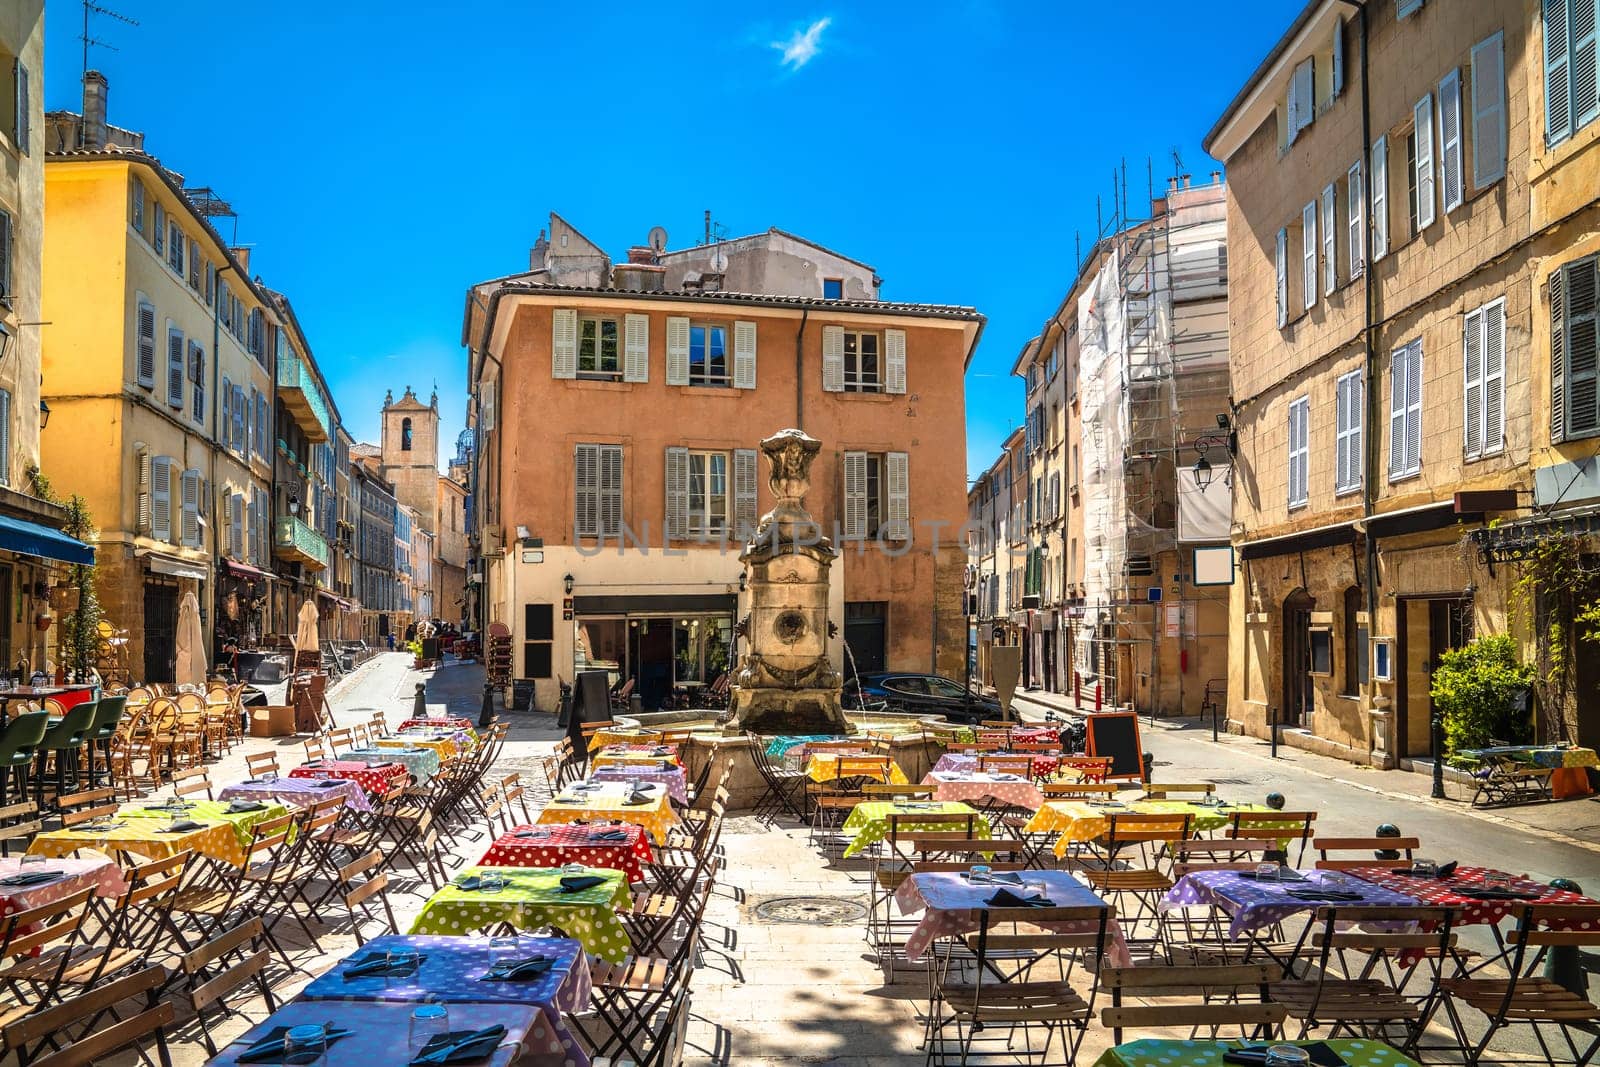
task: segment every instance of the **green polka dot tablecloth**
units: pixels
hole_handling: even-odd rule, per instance
[[[582,944],[586,952],[611,962],[624,962],[632,945],[617,913],[631,904],[631,892],[622,872],[608,869],[586,869],[582,874],[602,877],[605,881],[592,888],[570,893],[561,889],[562,870],[510,867],[472,867],[462,869],[451,882],[432,895],[408,931],[414,935],[467,935],[505,923],[527,933],[553,926]],[[459,882],[486,873],[496,873],[506,878],[506,887],[495,893],[460,888]]]
[[[945,831],[952,829],[948,822],[930,821],[922,824],[915,821],[916,815],[953,814],[967,815],[976,814],[975,809],[964,803],[952,801],[928,802],[866,802],[856,805],[842,826],[844,833],[854,833],[853,839],[842,855],[847,859],[888,836],[890,815],[900,816],[896,824],[903,830]],[[992,836],[987,820],[981,817],[974,820],[973,831],[977,837],[988,838]]]
[[[1176,1040],[1149,1039],[1130,1042],[1108,1049],[1094,1062],[1094,1067],[1223,1067],[1223,1052],[1242,1047],[1246,1044],[1235,1041]],[[1325,1044],[1350,1067],[1417,1067],[1417,1062],[1405,1056],[1390,1046],[1381,1042],[1358,1039],[1336,1039],[1323,1042],[1272,1042],[1272,1044]],[[1262,1042],[1250,1042],[1248,1047],[1259,1047]]]

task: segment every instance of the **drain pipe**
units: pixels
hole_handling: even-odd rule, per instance
[[[800,323],[795,340],[795,368],[796,372],[795,389],[795,399],[796,407],[795,428],[804,430],[804,396],[803,341],[809,312],[809,308],[803,307]]]

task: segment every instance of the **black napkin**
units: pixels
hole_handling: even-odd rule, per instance
[[[1457,895],[1473,899],[1484,900],[1537,900],[1542,899],[1541,894],[1510,890],[1488,889],[1456,889]]]
[[[560,878],[560,884],[562,892],[579,892],[604,884],[605,878],[600,876],[586,875],[570,875]]]
[[[670,759],[664,759],[660,761],[659,769],[662,771],[669,772],[675,769],[675,765]]]
[[[325,789],[334,788],[342,784],[342,780],[333,780],[316,780],[311,782],[310,787],[316,789]]]
[[[512,836],[519,839],[548,839],[551,835],[550,830],[525,830],[515,832]]]
[[[0,884],[9,887],[26,887],[43,884],[56,880],[63,876],[63,872],[56,870],[37,870],[35,871],[22,871],[0,879]]]
[[[236,1063],[257,1063],[308,1064],[314,1061],[316,1053],[298,1053],[286,1057],[283,1040],[290,1027],[276,1026],[244,1052],[236,1057]],[[353,1031],[329,1028],[326,1033],[327,1042],[330,1046],[338,1040],[352,1035]]]
[[[374,977],[408,977],[416,974],[427,957],[423,954],[411,961],[391,963],[386,953],[371,953],[343,969],[342,976],[345,980]]]
[[[473,1063],[487,1059],[496,1049],[506,1034],[506,1027],[497,1024],[479,1031],[457,1031],[439,1035],[429,1041],[418,1055],[410,1062],[412,1067],[430,1067],[436,1065]]]
[[[625,798],[623,804],[629,806],[633,806],[647,804],[653,802],[655,798],[649,793],[635,791]]]
[[[184,833],[204,829],[205,824],[189,819],[183,819],[174,822],[164,828],[159,832],[166,833]]]
[[[495,965],[479,980],[488,981],[526,981],[543,975],[549,972],[555,963],[555,958],[539,955]]]
[[[1038,908],[1055,907],[1054,902],[1046,897],[1035,895],[1025,898],[1017,895],[1006,889],[1000,889],[984,903],[991,907],[1002,908]]]
[[[1266,881],[1293,882],[1304,882],[1309,881],[1302,874],[1289,868],[1281,868],[1275,877]],[[1233,874],[1242,879],[1256,881],[1261,880],[1255,871],[1238,871]]]
[[[1320,1067],[1348,1067],[1347,1063],[1327,1043],[1318,1041],[1299,1045],[1308,1055],[1311,1063]],[[1247,1065],[1251,1067],[1261,1067],[1266,1063],[1267,1046],[1263,1045],[1225,1051],[1222,1058],[1224,1063]]]
[[[1344,902],[1353,902],[1365,899],[1361,894],[1335,890],[1309,889],[1291,890],[1286,894],[1298,900],[1316,902],[1321,901]]]
[[[226,812],[236,814],[266,810],[267,805],[260,801],[233,800],[228,807]]]
[[[622,830],[611,830],[602,832],[590,834],[588,840],[593,841],[626,841],[629,836],[627,832]]]
[[[480,879],[477,874],[456,880],[452,883],[456,888],[469,891],[474,891],[478,889],[480,885]]]

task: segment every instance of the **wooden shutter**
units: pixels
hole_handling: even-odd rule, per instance
[[[1318,294],[1317,283],[1317,201],[1311,201],[1302,208],[1302,231],[1303,305],[1307,310],[1317,303]]]
[[[844,389],[844,349],[843,328],[839,326],[824,326],[822,332],[822,386],[824,391],[841,393]]]
[[[1365,415],[1364,396],[1364,381],[1362,372],[1358,371],[1342,376],[1338,383],[1337,444],[1336,448],[1338,468],[1335,489],[1348,490],[1360,487],[1364,476],[1362,436]]]
[[[843,538],[848,539],[860,539],[866,537],[867,504],[866,497],[866,481],[867,453],[847,451],[843,455]]]
[[[166,226],[164,209],[158,200],[153,206],[152,215],[152,230],[151,237],[153,248],[158,255],[164,255],[165,243],[165,230]]]
[[[1484,412],[1483,453],[1488,454],[1500,451],[1504,444],[1505,314],[1504,299],[1486,305],[1483,318],[1483,408]]]
[[[752,389],[756,387],[757,363],[757,323],[749,321],[735,321],[733,325],[733,387],[744,389]]]
[[[166,542],[173,541],[172,514],[172,483],[173,461],[167,456],[155,456],[150,463],[150,490],[149,494],[150,534],[154,539]]]
[[[1334,24],[1332,42],[1332,96],[1336,98],[1341,95],[1344,87],[1344,41],[1345,23],[1342,15],[1337,17]]]
[[[225,375],[221,381],[220,395],[217,401],[221,404],[219,423],[219,443],[226,447],[231,447],[233,394],[230,380]]]
[[[591,444],[578,444],[575,451],[574,478],[575,497],[574,504],[574,532],[576,536],[596,536],[599,532],[599,446]]]
[[[1391,480],[1402,475],[1405,471],[1407,384],[1406,379],[1409,362],[1409,356],[1406,347],[1395,349],[1391,356],[1391,407],[1389,441],[1390,447],[1389,467]]]
[[[138,532],[146,534],[151,533],[152,510],[151,506],[152,466],[152,457],[147,453],[137,453],[138,477],[136,508],[136,527]]]
[[[137,310],[137,383],[146,388],[153,388],[155,378],[156,346],[155,334],[156,326],[156,313],[153,305],[146,301],[140,301]]]
[[[1287,245],[1286,228],[1280,228],[1277,233],[1276,242],[1276,279],[1277,325],[1281,328],[1287,325]]]
[[[1288,142],[1292,144],[1302,129],[1312,124],[1315,116],[1315,86],[1314,61],[1308,58],[1296,67],[1292,74],[1288,98],[1289,126]]]
[[[667,384],[685,386],[689,384],[690,364],[690,320],[686,317],[668,317],[667,322]]]
[[[1473,47],[1471,54],[1472,100],[1472,162],[1474,188],[1483,188],[1501,179],[1505,175],[1507,147],[1507,116],[1503,33],[1498,32]]]
[[[167,384],[169,405],[180,410],[183,406],[184,388],[184,336],[177,328],[169,325],[168,337]]]
[[[1543,0],[1543,22],[1546,141],[1550,146],[1566,138],[1571,133],[1570,58],[1567,11],[1568,0]],[[1476,71],[1474,81],[1474,93],[1476,97]]]
[[[1596,0],[1569,0],[1567,17],[1570,46],[1570,98],[1571,128],[1575,132],[1600,115],[1600,87],[1597,82],[1597,35],[1600,31]]]
[[[906,335],[904,330],[894,329],[885,329],[884,334],[886,361],[886,392],[893,394],[903,394],[907,392],[906,369]]]
[[[1597,370],[1597,361],[1600,357],[1600,323],[1597,319],[1597,290],[1600,286],[1600,278],[1597,274],[1600,258],[1591,257],[1567,268],[1565,349],[1566,353],[1565,396],[1567,439],[1600,433],[1600,398],[1597,394]]]
[[[732,481],[733,485],[733,534],[739,540],[747,540],[753,537],[756,528],[758,503],[757,451],[750,449],[736,449],[733,453]]]
[[[1424,0],[1398,0],[1397,5],[1397,19],[1403,19],[1410,16],[1422,8],[1424,4]]]
[[[1419,231],[1435,222],[1435,193],[1433,119],[1433,107],[1431,94],[1423,97],[1414,106],[1415,166],[1417,197],[1417,222]]]
[[[492,431],[495,427],[496,415],[496,394],[495,381],[485,381],[480,387],[479,402],[478,429],[484,432]]]
[[[30,149],[31,94],[29,70],[18,58],[14,63],[15,100],[14,141],[17,148],[24,155],[28,154]]]
[[[11,486],[12,431],[11,427],[12,405],[12,393],[8,390],[0,389],[0,485]]]
[[[623,378],[625,382],[648,383],[649,371],[649,317],[643,314],[627,314],[624,318],[624,347]]]
[[[1464,450],[1467,458],[1475,458],[1483,449],[1484,396],[1483,308],[1467,313],[1464,320],[1463,340],[1464,384]]]
[[[667,537],[672,538],[682,538],[687,536],[688,520],[688,475],[689,457],[687,448],[674,446],[666,449],[665,477]]]
[[[886,537],[903,541],[910,537],[909,508],[908,455],[902,452],[888,452],[885,457],[887,489],[887,506],[886,510],[887,528],[884,532]]]
[[[190,547],[198,547],[201,543],[199,519],[200,491],[201,474],[197,469],[182,470],[180,477],[180,524],[180,544]]]
[[[577,311],[573,309],[554,309],[552,313],[552,377],[556,379],[572,379],[576,377],[577,359]]]
[[[1559,443],[1566,439],[1565,404],[1566,281],[1569,268],[1557,269],[1551,274],[1549,282],[1549,300],[1551,312],[1551,417],[1550,433],[1552,442]]]
[[[1299,398],[1292,402],[1289,409],[1288,458],[1288,503],[1290,507],[1302,505],[1307,502],[1308,490],[1307,482],[1308,460],[1308,399]]]
[[[600,532],[606,536],[620,536],[622,531],[622,446],[606,445],[599,448],[598,488]]]
[[[1389,210],[1387,197],[1388,181],[1387,145],[1386,136],[1381,136],[1373,142],[1369,182],[1371,190],[1371,259],[1375,262],[1387,254],[1389,242]]]
[[[1463,162],[1461,136],[1461,101],[1459,71],[1452,68],[1438,84],[1439,136],[1439,177],[1443,207],[1447,212],[1459,206],[1463,200]]]
[[[1337,228],[1335,223],[1336,191],[1334,183],[1329,183],[1323,190],[1321,208],[1321,225],[1323,289],[1324,294],[1332,294],[1337,284],[1337,269],[1336,242]]]
[[[1350,417],[1348,379],[1344,375],[1336,380],[1336,410],[1335,415],[1336,439],[1335,492],[1347,488],[1350,474],[1350,468],[1347,447],[1347,434]]]
[[[205,349],[197,342],[191,341],[189,348],[190,375],[192,386],[192,416],[196,422],[203,422],[205,413]]]
[[[267,421],[267,405],[266,394],[257,391],[254,398],[256,452],[263,457],[270,455],[271,446],[268,438]]]
[[[1362,178],[1362,163],[1358,161],[1350,167],[1347,176],[1347,235],[1349,266],[1349,276],[1353,279],[1361,274],[1364,268],[1365,252],[1365,195]]]

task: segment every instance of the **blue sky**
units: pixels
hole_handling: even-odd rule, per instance
[[[439,388],[447,442],[464,424],[463,292],[474,281],[526,268],[528,249],[553,208],[619,258],[655,224],[667,227],[673,248],[694,242],[707,207],[732,236],[778,225],[875,265],[887,299],[973,304],[991,320],[967,379],[969,470],[982,470],[1023,412],[1011,361],[1055,306],[1074,272],[1074,231],[1092,242],[1097,194],[1110,212],[1112,171],[1125,159],[1134,202],[1145,194],[1147,156],[1161,189],[1177,154],[1198,181],[1217,166],[1198,147],[1206,129],[1298,11],[1298,0],[1241,0],[1222,9],[1186,3],[1087,3],[675,4],[280,0],[233,4],[184,0],[98,0],[141,22],[135,28],[98,15],[91,33],[119,49],[90,53],[110,81],[110,121],[146,132],[148,148],[193,185],[210,185],[238,210],[237,241],[253,246],[252,270],[292,299],[348,426],[372,440],[385,388]],[[76,109],[79,97],[81,7],[48,0],[46,107]]]

